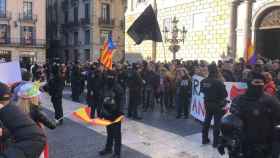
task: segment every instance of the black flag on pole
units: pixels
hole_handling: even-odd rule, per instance
[[[150,40],[158,42],[162,42],[162,37],[157,19],[156,15],[151,5],[149,5],[139,17],[135,21],[128,30],[127,32],[130,37],[134,40],[137,45],[141,44],[143,40]]]

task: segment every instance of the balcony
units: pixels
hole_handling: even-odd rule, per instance
[[[71,0],[71,5],[74,6],[78,4],[79,2],[79,0]]]
[[[100,27],[113,28],[115,24],[115,20],[113,19],[109,19],[99,18],[99,23]]]
[[[80,24],[83,25],[90,25],[90,18],[81,18],[80,20]]]
[[[0,20],[10,20],[11,18],[11,12],[6,12],[8,11],[4,12],[0,12]]]
[[[61,3],[61,6],[62,10],[65,10],[63,11],[68,10],[69,4],[68,0],[63,0]]]
[[[77,21],[71,21],[64,24],[61,24],[61,28],[64,30],[69,29],[76,27],[80,26],[79,25],[79,22]]]
[[[37,15],[22,13],[20,13],[19,16],[19,21],[26,22],[30,22],[35,23],[37,20]]]
[[[23,38],[3,38],[1,39],[0,40],[0,46],[11,47],[23,47],[40,48],[45,48],[46,46],[46,40],[40,39],[35,39],[27,40]]]

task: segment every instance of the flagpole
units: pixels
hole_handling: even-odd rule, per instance
[[[152,60],[155,61],[156,61],[157,51],[156,49],[157,45],[156,41],[153,41],[152,44]],[[157,20],[157,2],[158,1],[154,0],[154,10],[156,18]]]

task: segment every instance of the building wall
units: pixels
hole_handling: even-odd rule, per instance
[[[46,0],[27,0],[31,2],[32,2],[33,7],[32,5],[33,12],[32,14],[37,16],[37,20],[33,23],[20,22],[19,18],[19,14],[24,12],[23,11],[23,6],[24,0],[6,0],[6,7],[7,13],[11,15],[10,21],[0,20],[0,24],[8,24],[10,27],[10,34],[9,38],[15,42],[15,41],[20,42],[21,34],[21,26],[33,26],[35,29],[35,36],[33,36],[37,41],[40,40],[39,42],[42,43],[46,42]],[[16,46],[11,46],[3,45],[0,47],[0,51],[5,50],[11,51],[12,55],[12,60],[19,60],[21,56],[31,56],[36,60],[41,63],[45,62],[45,46],[39,48],[23,46],[23,47],[19,46],[15,47]]]
[[[188,31],[184,44],[180,44],[181,48],[177,54],[177,60],[182,58],[185,60],[191,59],[218,60],[222,54],[227,52],[227,47],[229,32],[229,20],[230,16],[229,7],[229,0],[194,0],[172,1],[157,0],[158,8],[158,19],[161,30],[163,30],[163,24],[165,19],[172,18],[175,16],[178,18],[179,22],[178,24],[179,28],[185,27]],[[151,44],[152,46],[152,41],[146,41],[142,44],[138,46],[134,46],[134,44],[130,37],[126,36],[126,53],[140,53],[143,55],[144,59],[151,58],[152,49]],[[157,43],[157,60],[163,61],[168,59],[168,61],[172,60],[172,53],[168,49],[170,43]],[[126,14],[126,29],[130,28],[129,27],[137,17],[139,13],[132,12]],[[151,0],[149,4],[154,4]],[[163,41],[165,39],[163,33]]]
[[[118,49],[115,54],[120,54],[117,52],[121,52],[121,50],[124,50],[124,38],[123,31],[120,31],[119,25],[119,19],[124,19],[124,5],[123,0],[117,0],[119,1],[111,0],[93,0],[95,1],[89,0],[88,1],[82,0],[78,0],[79,15],[78,16],[79,20],[84,17],[85,3],[90,3],[90,24],[86,27],[80,25],[74,29],[68,30],[69,40],[70,46],[63,46],[65,39],[63,32],[64,30],[58,24],[59,29],[61,30],[58,37],[59,40],[62,45],[59,53],[63,54],[64,50],[68,50],[70,54],[70,61],[74,61],[74,50],[77,50],[79,53],[79,59],[81,63],[82,63],[88,60],[96,60],[99,58],[100,50],[103,44],[100,40],[101,30],[112,30],[113,34],[113,39],[118,45]],[[101,17],[101,3],[109,3],[111,7],[111,18],[115,19],[115,26],[112,28],[106,28],[100,27],[98,19]],[[70,4],[68,10],[68,21],[74,21],[74,7],[71,6],[71,0],[68,0]],[[91,40],[89,45],[85,43],[85,31],[90,29],[90,38]],[[64,24],[64,13],[62,9],[60,9],[58,14],[61,15],[57,23]],[[78,32],[79,35],[78,40],[80,44],[78,46],[74,44],[74,32]],[[52,5],[57,2],[60,5],[62,5],[63,0],[48,0],[51,6]],[[90,49],[90,59],[84,53],[85,49]]]
[[[185,26],[188,31],[185,44],[181,44],[181,49],[177,54],[178,59],[183,58],[184,60],[193,59],[202,59],[210,61],[220,59],[222,54],[227,52],[229,40],[230,22],[230,9],[231,0],[157,0],[158,16],[158,21],[162,31],[163,27],[163,23],[164,19],[176,16],[179,18],[179,27]],[[236,32],[237,36],[236,43],[236,58],[243,57],[245,49],[245,40],[246,16],[246,4],[242,1],[238,6],[237,25]],[[253,44],[256,40],[256,28],[255,24],[259,17],[263,12],[266,9],[273,6],[280,6],[280,0],[258,0],[253,3],[251,24],[252,38]],[[126,34],[125,45],[126,53],[137,53],[142,55],[146,60],[152,57],[152,41],[144,41],[140,46],[135,46],[131,38]],[[154,4],[154,0],[147,0],[145,3],[136,5],[136,0],[128,0],[128,9],[126,13],[126,31],[148,4]],[[168,49],[169,43],[157,43],[157,60],[172,60],[172,55]]]

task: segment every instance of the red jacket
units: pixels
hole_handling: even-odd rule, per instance
[[[264,85],[264,91],[270,95],[273,96],[276,94],[276,86],[274,82],[275,81],[271,81],[267,83]]]

